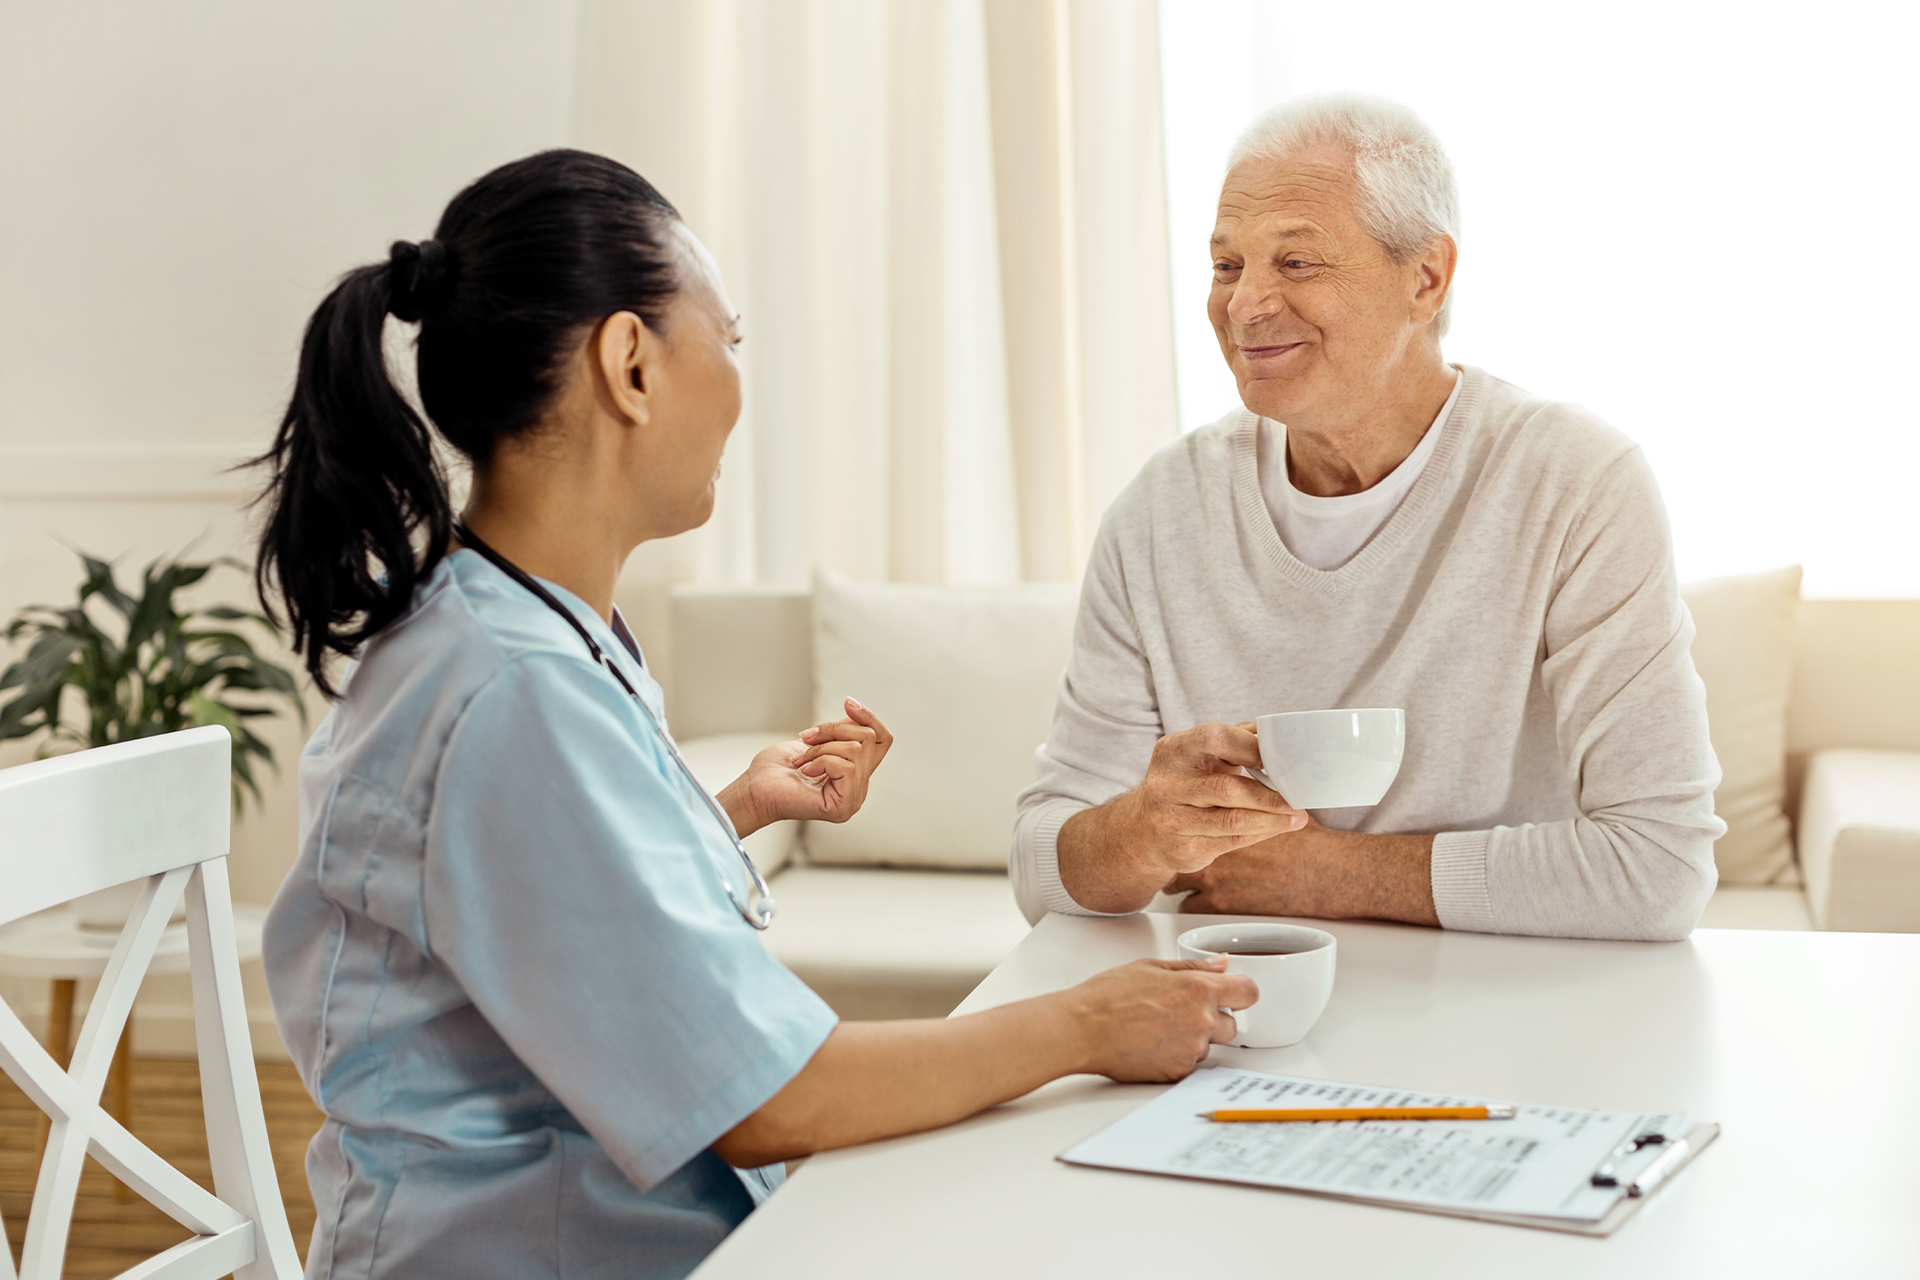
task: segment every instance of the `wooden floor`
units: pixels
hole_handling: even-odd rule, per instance
[[[187,1237],[187,1231],[137,1196],[119,1198],[117,1181],[90,1160],[80,1187],[66,1259],[65,1280],[93,1280],[113,1276]],[[206,1186],[211,1186],[196,1063],[189,1060],[135,1059],[133,1133],[158,1154]],[[281,1189],[299,1254],[304,1258],[315,1214],[304,1175],[305,1148],[322,1121],[290,1065],[279,1063],[259,1063],[260,1086]],[[17,1265],[33,1191],[38,1110],[4,1075],[0,1075],[0,1211]]]

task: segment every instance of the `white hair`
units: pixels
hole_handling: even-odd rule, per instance
[[[1254,119],[1241,133],[1228,156],[1229,170],[1247,160],[1283,158],[1317,146],[1336,146],[1352,154],[1359,220],[1396,262],[1404,263],[1422,254],[1439,236],[1459,238],[1459,198],[1452,165],[1436,135],[1411,108],[1386,98],[1366,94],[1340,93],[1300,97],[1277,104]],[[1449,325],[1453,299],[1451,289],[1435,319],[1436,332],[1444,337]]]

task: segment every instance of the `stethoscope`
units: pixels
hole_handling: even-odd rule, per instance
[[[455,523],[454,536],[517,582],[568,623],[584,642],[594,662],[610,673],[641,709],[693,790],[701,796],[746,868],[758,900],[751,907],[742,902],[726,875],[719,876],[726,896],[752,928],[764,931],[771,925],[778,907],[767,883],[752,860],[725,811],[697,779],[646,702],[604,652],[574,614],[538,582],[474,535],[463,523]]]

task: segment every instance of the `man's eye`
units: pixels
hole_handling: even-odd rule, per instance
[[[1228,273],[1238,269],[1238,264],[1224,260],[1218,260],[1213,264],[1213,268],[1216,273]]]
[[[1309,267],[1313,264],[1307,260],[1292,258],[1284,261],[1283,266],[1292,269],[1304,269]]]

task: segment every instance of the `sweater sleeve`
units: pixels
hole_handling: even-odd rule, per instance
[[[1062,677],[1048,741],[1037,750],[1038,780],[1019,796],[1009,869],[1018,905],[1032,924],[1048,913],[1105,915],[1078,904],[1062,886],[1056,841],[1061,827],[1076,813],[1105,803],[1140,784],[1163,729],[1151,671],[1130,608],[1116,541],[1117,515],[1110,515],[1096,541],[1081,592],[1071,657]]]
[[[1717,882],[1711,846],[1726,829],[1712,808],[1720,770],[1709,741],[1704,690],[1690,659],[1694,625],[1679,595],[1666,516],[1651,469],[1637,447],[1617,458],[1597,480],[1560,553],[1554,592],[1545,615],[1539,677],[1552,706],[1560,761],[1582,816],[1562,821],[1436,835],[1432,861],[1432,885],[1440,921],[1448,928],[1516,934],[1670,941],[1690,934]]]

